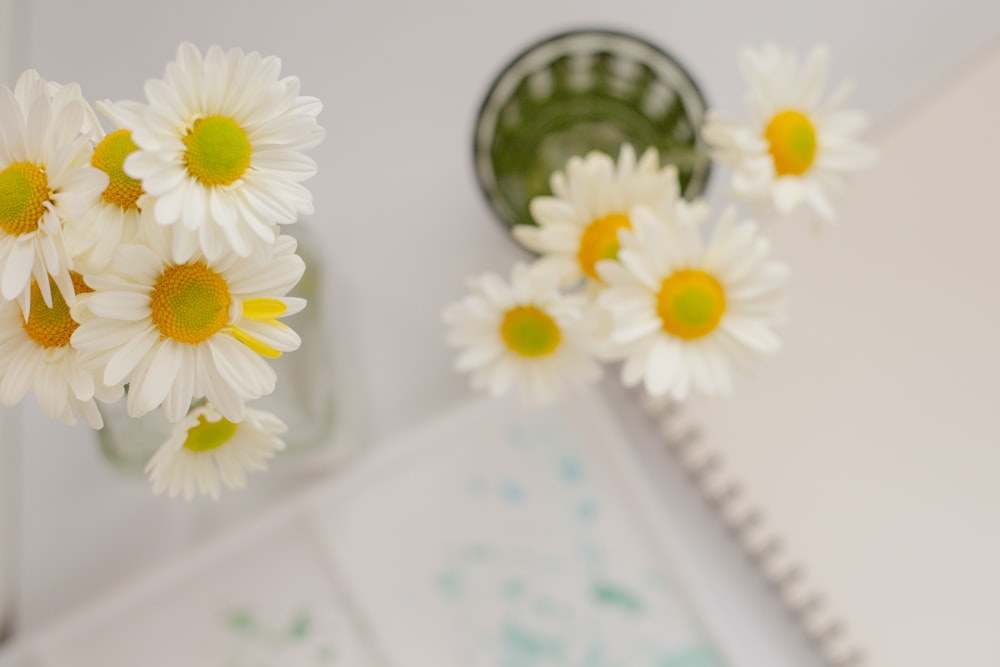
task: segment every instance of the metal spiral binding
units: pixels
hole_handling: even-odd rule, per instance
[[[819,649],[829,667],[866,667],[865,655],[850,643],[844,625],[834,616],[822,594],[809,586],[805,569],[795,562],[781,539],[770,530],[761,511],[748,500],[741,482],[730,477],[720,456],[706,446],[697,427],[685,421],[680,405],[669,398],[650,397],[642,388],[632,390],[642,410],[654,423],[668,451],[696,483],[705,497],[778,595],[787,610],[797,621],[802,631]]]

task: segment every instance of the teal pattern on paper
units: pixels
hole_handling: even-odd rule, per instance
[[[643,610],[641,601],[635,595],[624,589],[611,584],[606,584],[598,583],[592,588],[594,600],[599,604],[614,606],[634,614],[641,614]]]
[[[498,536],[455,544],[433,575],[431,587],[452,612],[450,623],[456,633],[455,664],[472,667],[727,667],[698,622],[691,606],[660,562],[636,557],[636,549],[620,548],[615,539],[637,539],[628,530],[615,525],[622,512],[602,492],[602,471],[592,468],[585,454],[564,427],[539,415],[509,428],[506,439],[509,450],[500,466],[484,465],[455,482],[478,513],[511,528]]]
[[[526,667],[544,661],[551,661],[563,658],[563,646],[559,640],[541,635],[511,623],[504,628],[502,642],[502,664],[506,667]]]
[[[338,653],[329,632],[323,636],[312,631],[316,620],[309,611],[300,611],[293,614],[286,624],[275,626],[267,623],[250,607],[242,607],[229,610],[223,616],[223,625],[231,639],[231,646],[228,659],[223,663],[224,667],[281,667],[287,663],[290,657],[294,656],[296,665],[320,667],[332,667],[339,664]]]

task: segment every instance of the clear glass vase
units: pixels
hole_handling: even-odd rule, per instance
[[[582,30],[560,34],[536,43],[517,56],[495,79],[479,111],[474,138],[474,161],[478,181],[493,210],[506,225],[533,224],[527,207],[532,197],[549,194],[549,176],[573,156],[599,150],[616,157],[623,143],[630,143],[640,155],[649,146],[657,148],[663,162],[676,164],[684,196],[693,198],[703,193],[712,166],[699,132],[706,110],[706,101],[689,73],[671,56],[654,44],[628,34],[603,30]]]
[[[273,412],[287,424],[289,430],[283,437],[287,446],[283,459],[329,446],[336,421],[340,416],[337,410],[333,342],[327,330],[322,292],[324,282],[321,261],[316,252],[316,241],[303,222],[281,231],[294,237],[299,241],[297,253],[305,260],[306,269],[302,279],[288,295],[307,299],[309,305],[301,312],[287,318],[287,322],[300,336],[303,342],[298,350],[268,361],[278,375],[275,392],[247,404],[252,407]],[[158,447],[165,442],[173,427],[158,409],[139,418],[130,418],[126,412],[125,398],[113,404],[99,405],[106,425],[96,433],[99,445],[107,460],[120,471],[139,474]]]

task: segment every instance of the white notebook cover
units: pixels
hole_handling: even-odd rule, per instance
[[[761,563],[825,649],[831,663],[874,667],[939,667],[943,665],[1000,665],[1000,161],[1000,49],[995,49],[933,89],[926,99],[879,132],[880,164],[857,178],[837,224],[820,229],[802,222],[778,221],[766,225],[777,255],[793,267],[791,317],[782,354],[742,379],[732,400],[694,400],[684,411],[701,432],[699,445],[683,454],[692,463],[716,458],[720,465],[704,481],[712,494],[729,494],[719,503],[755,551],[765,551]]]

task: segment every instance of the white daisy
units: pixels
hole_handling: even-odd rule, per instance
[[[745,50],[740,57],[740,65],[749,89],[747,96],[750,118],[741,122],[710,111],[702,132],[716,160],[735,168],[732,183],[734,191],[752,201],[771,204],[779,212],[786,214],[805,202],[824,219],[833,220],[835,213],[829,194],[843,188],[847,173],[870,166],[874,161],[874,151],[858,142],[857,137],[868,123],[862,112],[843,108],[854,87],[847,81],[824,100],[823,95],[829,72],[829,51],[824,47],[815,47],[800,68],[794,53],[786,52],[771,44],[759,51]]]
[[[49,275],[69,305],[76,300],[69,272],[73,265],[63,237],[63,225],[81,216],[108,184],[106,175],[90,166],[91,143],[80,135],[86,113],[77,86],[61,86],[51,95],[47,83],[35,72],[29,69],[20,76],[14,91],[0,86],[0,267],[0,293],[6,301],[17,300],[26,314],[30,311],[32,277],[39,286],[43,302],[50,307],[53,303]]]
[[[513,267],[510,284],[491,272],[470,280],[471,294],[446,308],[443,319],[450,327],[448,343],[464,349],[456,361],[456,370],[471,373],[471,385],[477,389],[485,389],[495,396],[505,394],[514,389],[526,402],[543,403],[554,397],[564,383],[579,384],[595,379],[600,372],[590,353],[587,340],[582,329],[586,300],[580,296],[565,296],[558,291],[557,276],[543,267],[519,264]]]
[[[126,160],[126,173],[142,181],[146,192],[157,198],[153,205],[156,222],[181,228],[177,250],[192,251],[197,245],[208,259],[216,259],[229,247],[241,256],[266,251],[276,236],[277,225],[295,222],[298,215],[312,213],[312,195],[301,183],[315,174],[315,162],[301,152],[317,145],[325,135],[315,120],[323,105],[315,98],[299,96],[299,81],[294,77],[279,79],[280,60],[236,49],[225,52],[213,45],[204,56],[188,42],[178,48],[177,59],[166,67],[165,78],[147,81],[145,88],[148,106],[123,104],[120,108],[128,115],[126,123],[140,149]],[[175,262],[189,259],[183,253],[174,256]]]
[[[681,400],[693,391],[709,394],[727,394],[731,388],[731,367],[757,355],[773,354],[780,346],[773,329],[784,318],[784,288],[788,273],[787,266],[768,260],[769,244],[758,236],[754,222],[737,222],[735,209],[725,210],[707,243],[703,240],[699,226],[660,218],[652,210],[639,207],[632,212],[633,229],[621,231],[622,248],[617,262],[602,262],[598,269],[607,286],[598,297],[598,305],[610,315],[611,325],[607,342],[615,357],[625,359],[621,378],[630,387],[642,381],[650,395],[670,394]]]
[[[663,212],[673,212],[681,199],[676,166],[670,165],[660,166],[657,150],[649,148],[637,162],[634,148],[627,144],[622,147],[617,163],[608,155],[595,151],[583,158],[573,157],[567,163],[565,173],[558,171],[551,176],[550,187],[554,195],[534,198],[530,205],[531,214],[538,226],[520,225],[512,230],[515,238],[530,249],[543,255],[541,262],[564,277],[564,284],[574,284],[584,276],[598,280],[596,264],[603,259],[615,259],[619,246],[617,232],[630,226],[629,212],[635,206],[644,205]],[[697,204],[689,209],[694,218],[703,214],[703,205]]]
[[[70,344],[71,336],[78,326],[59,291],[52,290],[52,307],[45,305],[38,283],[33,283],[29,293],[32,303],[29,316],[25,317],[16,302],[0,302],[0,402],[8,406],[17,405],[32,388],[45,415],[74,425],[78,414],[91,428],[100,429],[103,421],[94,399],[110,403],[122,395],[122,386],[104,386],[99,373],[80,364],[77,350]],[[72,283],[77,294],[90,291],[79,274],[71,272]]]
[[[183,493],[185,500],[191,500],[197,493],[219,499],[222,485],[229,489],[243,489],[246,485],[246,471],[266,470],[266,462],[278,452],[285,449],[285,444],[278,436],[287,430],[286,425],[274,415],[265,411],[247,408],[243,420],[239,422],[229,421],[208,403],[191,409],[185,418],[176,424],[170,437],[157,451],[148,463],[146,470],[153,485],[154,494],[168,493],[171,498]]]
[[[82,322],[71,341],[84,355],[85,363],[102,367],[106,384],[129,384],[127,410],[135,418],[161,405],[172,423],[183,419],[193,398],[206,397],[229,421],[241,421],[245,402],[273,392],[276,373],[261,357],[273,358],[299,347],[300,337],[278,318],[299,312],[305,305],[305,300],[285,296],[301,277],[305,267],[290,236],[279,237],[270,261],[240,258],[230,252],[213,262],[198,254],[183,264],[170,260],[170,229],[160,229],[160,234],[148,233],[149,246],[121,245],[106,272],[85,277],[95,292],[82,296],[74,312]]]
[[[108,175],[109,183],[107,187],[79,220],[69,222],[64,229],[68,246],[79,269],[89,272],[102,271],[110,261],[115,248],[124,243],[141,243],[144,237],[141,216],[151,217],[151,213],[144,207],[146,196],[141,182],[127,175],[124,170],[124,160],[138,148],[132,139],[131,131],[124,127],[127,113],[111,102],[97,103],[101,113],[111,121],[116,129],[108,135],[96,120],[90,122],[96,125],[92,133],[94,149],[90,162],[92,166]]]

